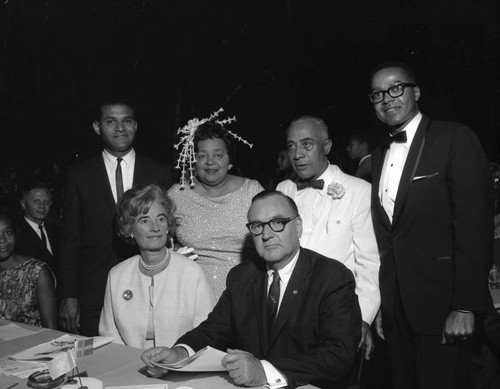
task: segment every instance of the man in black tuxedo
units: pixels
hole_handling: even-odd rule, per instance
[[[24,212],[23,218],[19,224],[20,228],[19,235],[20,239],[15,251],[20,254],[39,259],[47,263],[54,273],[57,271],[57,253],[59,242],[59,226],[46,221],[48,215],[52,204],[52,197],[49,188],[43,182],[30,182],[22,187],[21,192],[20,204]]]
[[[488,309],[487,275],[491,265],[492,235],[492,206],[486,158],[478,138],[468,127],[457,123],[435,121],[419,112],[418,104],[421,94],[413,70],[402,63],[388,63],[377,68],[372,75],[370,97],[377,116],[389,129],[392,141],[377,148],[372,155],[373,178],[372,195],[372,215],[381,256],[380,281],[383,333],[388,340],[395,388],[455,388],[458,384],[460,357],[477,325],[477,318]]]
[[[242,263],[231,270],[227,278],[227,287],[214,309],[203,323],[180,338],[173,348],[153,348],[143,353],[142,357],[151,375],[158,376],[165,372],[153,366],[152,361],[175,362],[208,345],[228,352],[221,362],[237,385],[257,386],[269,384],[276,388],[287,386],[291,388],[309,383],[325,388],[342,387],[340,380],[348,371],[353,361],[361,335],[361,317],[352,273],[341,263],[299,246],[299,238],[302,232],[302,223],[296,205],[292,199],[280,192],[266,191],[255,196],[248,212],[248,227],[252,235],[258,253],[263,260]]]
[[[137,129],[134,107],[129,102],[119,99],[102,102],[99,108],[99,116],[93,124],[94,131],[102,140],[104,147],[102,152],[68,169],[64,197],[62,229],[58,273],[58,293],[61,300],[59,315],[60,325],[67,330],[89,336],[98,335],[98,324],[103,301],[108,271],[122,260],[134,254],[114,233],[114,220],[116,212],[116,205],[124,191],[136,185],[152,181],[167,188],[171,185],[171,174],[168,166],[136,152],[133,147]]]

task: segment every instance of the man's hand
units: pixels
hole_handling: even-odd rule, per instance
[[[379,337],[385,340],[384,332],[383,331],[383,323],[381,310],[379,310],[376,317],[374,322],[375,324],[375,330]]]
[[[58,315],[59,321],[60,326],[67,331],[73,333],[78,334],[78,330],[80,322],[80,313],[78,301],[76,298],[65,298],[67,299],[62,299],[59,307],[59,311]]]
[[[369,324],[364,321],[362,323],[362,334],[360,342],[359,342],[357,351],[359,351],[365,344],[366,346],[364,352],[364,358],[369,361],[370,357],[370,356],[374,349],[374,343]]]
[[[446,320],[443,332],[443,338],[442,343],[453,344],[455,340],[465,340],[469,336],[473,334],[475,327],[475,320],[473,312],[461,312],[452,310],[449,314]]]
[[[151,377],[158,378],[162,376],[169,371],[153,365],[152,362],[160,362],[169,364],[178,362],[188,357],[188,353],[186,349],[182,347],[175,347],[171,349],[166,347],[156,347],[147,350],[141,354],[141,359],[145,364],[147,368],[147,372]]]
[[[264,369],[262,366],[261,362],[250,353],[241,350],[233,349],[227,349],[227,355],[222,360],[222,365],[228,370],[229,374],[234,380],[235,383],[239,385],[254,386],[261,386],[266,384],[267,380]]]

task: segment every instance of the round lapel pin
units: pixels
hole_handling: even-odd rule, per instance
[[[123,292],[123,298],[128,301],[129,300],[131,300],[133,296],[133,294],[131,290],[127,290]]]

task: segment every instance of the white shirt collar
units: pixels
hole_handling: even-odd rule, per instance
[[[31,220],[25,216],[24,217],[25,219],[32,228],[38,233],[40,233],[39,224],[37,223]],[[44,226],[44,222],[43,221],[40,225]]]
[[[402,131],[406,131],[407,138],[407,142],[405,143],[392,143],[391,146],[400,145],[405,148],[409,149],[414,138],[418,127],[422,118],[422,115],[419,111],[410,122],[404,127]]]
[[[126,155],[122,157],[122,162],[123,162],[128,166],[126,167],[130,167],[134,166],[135,158],[135,150],[132,148]],[[107,165],[115,165],[118,157],[115,156],[110,153],[105,149],[103,149],[103,153],[102,153],[104,161]]]
[[[300,252],[300,247],[299,249],[295,255],[289,263],[284,267],[278,271],[280,278],[284,285],[286,287],[295,267],[296,263],[297,263]],[[274,269],[269,269],[267,270],[268,278],[268,286],[272,282]]]
[[[315,193],[319,193],[322,196],[326,195],[328,190],[328,186],[333,182],[335,181],[335,177],[340,169],[338,166],[329,163],[328,167],[327,168],[318,179],[323,179],[324,181],[324,185],[322,190],[321,191],[314,189],[310,189],[315,191]],[[307,191],[307,189],[303,191]]]

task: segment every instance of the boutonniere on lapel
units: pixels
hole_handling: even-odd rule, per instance
[[[332,199],[336,200],[340,199],[344,196],[345,192],[345,189],[343,185],[339,183],[335,182],[332,182],[328,185],[327,190],[327,194],[332,197]]]

